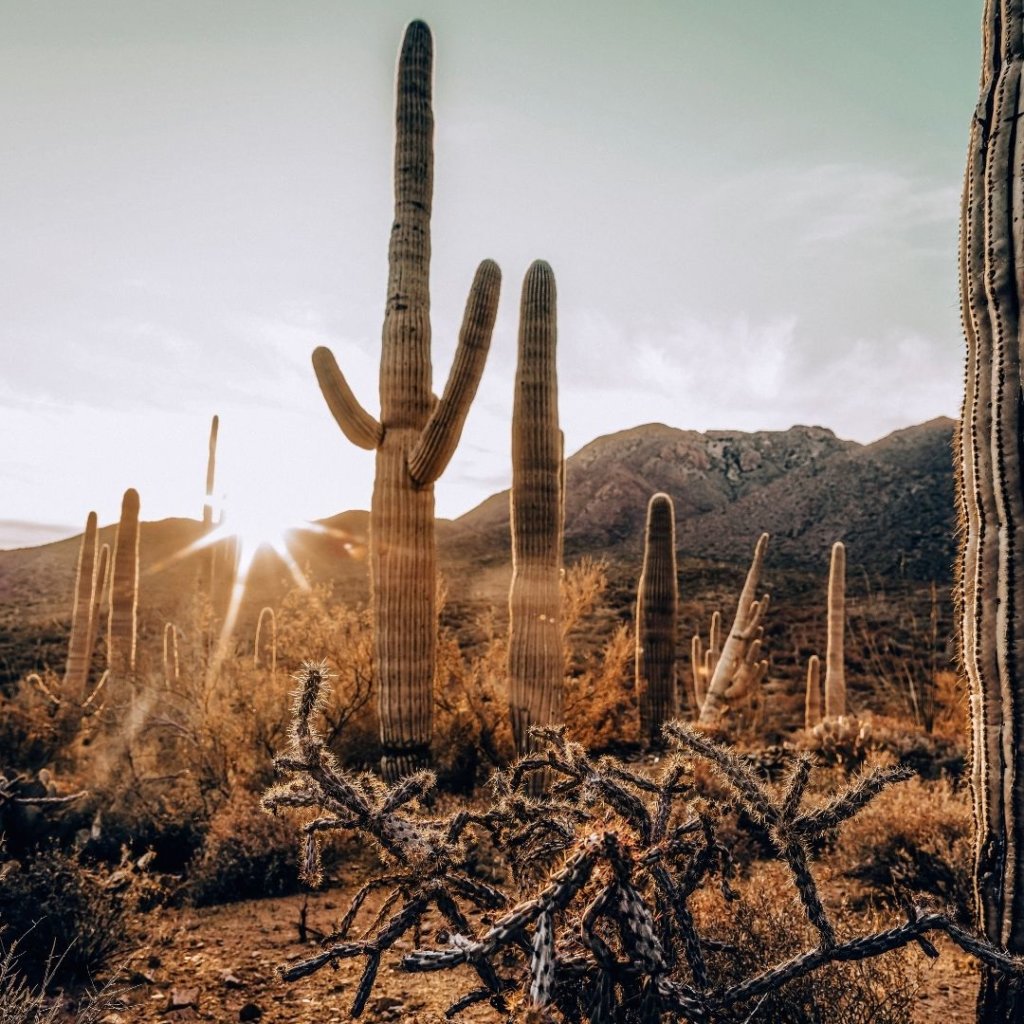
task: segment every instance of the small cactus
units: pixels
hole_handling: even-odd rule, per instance
[[[556,355],[556,295],[554,275],[547,264],[539,260],[530,267],[524,281],[520,313],[519,345],[512,427],[512,486],[510,494],[513,567],[511,587],[508,668],[510,716],[517,749],[524,754],[529,748],[529,729],[561,722],[564,676],[560,584],[562,567],[563,479],[563,443],[558,421]]]
[[[837,542],[832,546],[828,592],[828,613],[826,667],[824,686],[825,716],[830,718],[844,716],[846,712],[846,690],[844,648],[845,620],[845,548],[842,542]]]
[[[823,714],[823,698],[819,657],[815,654],[811,656],[808,663],[806,681],[805,714],[805,731],[810,732],[821,722]]]
[[[97,514],[90,510],[82,537],[77,570],[71,630],[63,688],[65,696],[79,703],[83,699],[88,677],[91,657],[91,646],[89,640],[92,629],[91,619],[97,582],[96,576],[97,560]]]
[[[662,725],[678,715],[678,701],[676,687],[676,639],[678,596],[674,506],[668,494],[657,493],[648,501],[643,566],[639,583],[636,610],[636,642],[635,671],[642,735],[648,743],[660,742]]]
[[[270,635],[270,667],[272,675],[276,673],[277,653],[277,640],[276,617],[274,610],[270,606],[262,608],[257,621],[254,646],[253,668],[259,668],[261,643],[262,635],[265,621],[267,621]]]
[[[693,636],[691,642],[691,673],[695,711],[698,718],[706,698],[708,686],[721,655],[721,613],[716,609],[712,615],[709,632],[708,648],[704,649],[702,639],[699,633]]]
[[[130,488],[125,492],[113,550],[107,645],[108,668],[112,678],[121,684],[134,676],[136,660],[138,591],[139,575],[139,518],[140,502],[138,492]],[[118,697],[124,693],[123,689],[119,689]]]

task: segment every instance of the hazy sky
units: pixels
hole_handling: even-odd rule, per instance
[[[956,215],[967,127],[977,96],[980,3],[951,0],[674,0],[662,2],[361,2],[301,0],[0,0],[0,497],[0,519],[79,526],[90,508],[113,521],[125,486],[139,489],[144,519],[200,514],[209,416],[221,414],[220,491],[298,520],[369,505],[374,456],[347,443],[323,405],[308,359],[315,344],[329,343],[365,406],[377,412],[377,370],[390,222],[394,60],[405,22],[423,16],[436,34],[436,158],[432,285],[435,390],[444,386],[468,284],[481,257],[497,259],[505,279],[490,360],[458,453],[436,489],[439,514],[456,516],[509,481],[509,432],[519,287],[532,259],[547,258],[558,276],[560,409],[569,452],[600,434],[655,420],[683,428],[779,428],[815,422],[862,441],[958,408],[962,355],[956,284]]]

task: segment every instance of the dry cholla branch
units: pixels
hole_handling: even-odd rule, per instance
[[[298,679],[292,750],[275,762],[290,778],[264,798],[267,808],[306,807],[321,813],[303,826],[307,878],[319,881],[317,839],[324,831],[353,830],[377,842],[389,868],[358,891],[338,929],[324,940],[322,952],[283,971],[287,980],[302,978],[339,959],[363,955],[367,963],[352,1006],[353,1017],[363,1012],[383,954],[435,907],[451,930],[437,934],[444,948],[417,949],[401,959],[404,969],[420,973],[469,965],[482,983],[449,1007],[448,1017],[482,1001],[514,1020],[518,1008],[535,1018],[610,1024],[615,1020],[709,1022],[826,964],[867,959],[916,942],[929,957],[939,955],[926,934],[937,931],[995,970],[1024,974],[1024,960],[1009,955],[958,926],[944,914],[918,906],[890,929],[851,938],[840,937],[821,899],[809,864],[809,845],[840,827],[887,787],[912,774],[902,767],[873,770],[816,810],[801,807],[813,764],[807,756],[797,760],[781,793],[773,792],[735,752],[677,721],[664,730],[675,750],[657,781],[634,771],[612,757],[595,761],[557,729],[534,729],[538,751],[494,778],[494,800],[487,812],[436,817],[409,808],[433,786],[433,777],[424,771],[387,787],[371,777],[354,778],[338,769],[311,721],[325,695],[325,665],[308,663]],[[726,901],[736,897],[729,885],[731,859],[717,837],[716,823],[732,806],[699,797],[687,779],[691,771],[687,758],[704,760],[728,785],[751,826],[766,831],[779,859],[788,866],[801,905],[819,940],[814,947],[727,987],[713,985],[708,956],[729,950],[700,932],[688,900],[716,876]],[[517,900],[473,877],[463,836],[470,830],[488,834],[518,887]],[[347,939],[363,901],[375,889],[391,889],[378,916],[360,940]],[[473,910],[493,911],[514,904],[473,936],[467,915]],[[546,784],[543,796],[532,796],[538,775]]]

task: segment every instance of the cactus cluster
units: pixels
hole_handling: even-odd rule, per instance
[[[702,724],[713,725],[720,721],[734,702],[743,699],[756,701],[768,669],[768,662],[762,655],[764,630],[761,624],[770,604],[769,594],[757,597],[769,535],[763,532],[757,541],[751,565],[741,592],[733,625],[727,637],[722,643],[720,621],[717,611],[712,618],[708,647],[704,648],[699,636],[694,638],[691,647],[691,665],[698,719]]]
[[[744,759],[678,721],[666,726],[666,738],[674,749],[657,778],[636,772],[615,758],[592,759],[560,729],[536,729],[533,753],[492,779],[494,798],[489,808],[437,816],[414,807],[434,782],[430,773],[419,773],[391,786],[344,772],[326,750],[315,719],[326,685],[323,665],[306,665],[295,694],[292,747],[275,761],[287,780],[264,798],[269,810],[296,806],[321,813],[301,827],[306,877],[319,881],[319,840],[332,832],[356,832],[380,848],[387,866],[357,892],[335,932],[324,938],[321,951],[282,970],[287,980],[298,980],[346,957],[366,959],[351,1014],[359,1017],[371,993],[383,955],[432,912],[440,915],[439,945],[406,953],[400,963],[407,972],[433,972],[468,965],[479,980],[448,1009],[448,1017],[484,1002],[506,1017],[524,1001],[536,1014],[557,1010],[565,1020],[709,1021],[731,1019],[758,999],[829,963],[863,960],[915,942],[931,957],[939,954],[926,935],[940,931],[993,971],[1021,980],[1024,962],[928,908],[912,907],[906,920],[867,935],[840,937],[818,889],[810,861],[809,846],[834,832],[890,785],[912,774],[903,767],[874,769],[818,807],[803,806],[813,764],[807,756],[796,759],[780,792],[763,782]],[[716,882],[732,900],[730,853],[718,837],[721,819],[737,820],[733,803],[743,810],[745,827],[761,834],[789,870],[796,898],[816,936],[812,947],[776,964],[764,965],[738,982],[716,983],[713,965],[721,945],[700,930],[690,902],[696,890]],[[487,837],[507,867],[511,881],[499,888],[473,878],[467,837]],[[720,776],[732,797],[695,799],[692,761],[701,760]],[[348,937],[367,896],[374,890],[388,891],[385,907],[359,939]],[[538,799],[530,779],[538,773],[554,781]]]
[[[406,29],[398,64],[394,172],[395,212],[388,253],[389,272],[380,364],[380,419],[375,418],[358,403],[329,349],[319,347],[313,354],[314,369],[327,405],[347,438],[359,447],[376,451],[376,472],[371,508],[370,541],[371,582],[375,629],[375,666],[385,778],[395,779],[417,768],[427,759],[432,732],[432,698],[436,656],[436,559],[433,486],[454,453],[484,366],[496,314],[501,272],[489,259],[479,266],[470,292],[454,362],[443,394],[439,400],[431,390],[430,259],[430,220],[433,186],[432,37],[425,23],[415,20]]]

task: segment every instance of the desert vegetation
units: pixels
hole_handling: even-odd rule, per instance
[[[60,661],[40,655],[0,691],[0,1022],[214,1020],[449,1019],[570,1022],[947,1021],[980,979],[978,1020],[1024,1020],[1024,914],[1019,913],[1016,558],[1019,488],[1019,391],[1003,384],[1019,376],[1011,250],[1011,186],[1016,137],[997,131],[1019,86],[1021,3],[988,8],[983,104],[974,124],[964,202],[962,272],[969,373],[956,457],[964,540],[954,608],[962,657],[951,660],[937,584],[872,577],[843,536],[829,536],[816,571],[773,569],[773,539],[758,520],[728,542],[753,557],[744,577],[740,559],[681,559],[679,496],[648,487],[634,503],[645,527],[615,560],[565,545],[570,478],[558,414],[555,275],[543,259],[528,267],[521,294],[506,545],[464,555],[461,577],[497,570],[488,594],[440,571],[432,489],[457,447],[488,353],[502,275],[489,259],[477,268],[444,394],[431,392],[429,264],[433,173],[432,34],[422,21],[408,25],[398,62],[394,212],[381,357],[379,418],[361,407],[329,349],[313,352],[314,375],[347,440],[377,455],[365,565],[346,547],[346,571],[366,584],[365,599],[311,566],[260,592],[258,572],[213,513],[219,416],[211,419],[203,509],[190,542],[146,571],[140,494],[128,488],[111,544],[89,512],[66,602]],[[146,596],[159,572],[175,575],[173,602]]]

